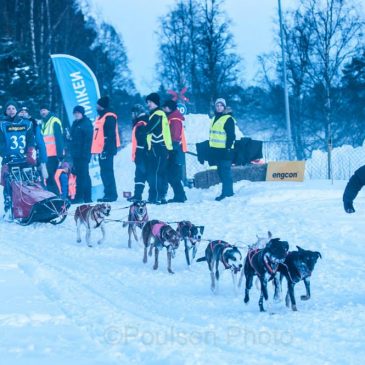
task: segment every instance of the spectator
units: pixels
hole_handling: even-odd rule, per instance
[[[71,129],[71,135],[70,150],[73,163],[73,171],[76,176],[76,194],[73,203],[88,203],[92,202],[91,195],[91,181],[89,173],[89,164],[91,157],[91,149],[93,134],[93,128],[92,123],[89,118],[85,114],[85,109],[81,106],[75,106],[73,112],[74,120]]]
[[[120,145],[120,140],[117,121],[117,115],[109,110],[109,97],[103,96],[97,102],[97,106],[98,116],[95,123],[92,142],[91,153],[99,155],[99,161],[101,178],[104,186],[104,197],[97,200],[100,202],[112,202],[117,200],[118,196],[116,186],[114,171],[114,158]]]
[[[167,202],[176,202],[183,203],[187,200],[182,182],[183,174],[183,168],[185,160],[184,154],[187,150],[187,148],[183,125],[184,117],[177,108],[177,103],[172,100],[168,100],[163,104],[163,109],[167,115],[169,123],[171,135],[173,149],[170,153],[168,161],[168,171],[167,173],[168,181],[172,188],[175,196]]]
[[[164,111],[160,107],[160,96],[156,93],[151,93],[146,98],[147,106],[150,112],[149,119],[147,126],[147,139],[149,152],[148,156],[149,164],[148,179],[150,188],[149,195],[149,202],[157,204],[167,204],[166,197],[168,188],[167,175],[167,168],[169,151],[172,151],[172,146],[171,135],[167,117]]]
[[[235,139],[235,121],[232,115],[232,111],[226,106],[226,101],[222,98],[218,98],[215,103],[215,115],[212,119],[209,138],[209,142],[211,157],[214,162],[217,166],[217,171],[222,183],[222,194],[215,198],[216,201],[220,201],[227,197],[233,196],[233,183],[231,167],[232,163],[232,150]]]
[[[59,165],[62,161],[64,157],[64,143],[62,123],[61,123],[60,119],[50,112],[48,106],[42,105],[40,108],[40,114],[42,118],[42,125],[41,130],[46,148],[47,156],[47,166],[48,178],[46,182],[47,189],[57,194],[58,190],[56,183],[54,179],[55,173]]]

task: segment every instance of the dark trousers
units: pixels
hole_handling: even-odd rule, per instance
[[[55,174],[59,164],[59,161],[56,155],[51,157],[48,157],[46,165],[48,174],[49,176],[46,182],[47,186],[47,190],[59,195],[59,191],[55,181]]]
[[[220,160],[217,164],[217,171],[220,179],[222,183],[222,195],[227,196],[232,196],[233,194],[233,185],[232,172],[231,168],[232,162],[229,160]]]
[[[99,156],[100,173],[104,188],[104,198],[107,198],[111,200],[116,200],[118,196],[117,193],[114,171],[113,163],[114,157],[113,155],[107,155],[106,157],[102,159]]]
[[[177,159],[175,155],[175,153],[171,153],[168,162],[168,181],[172,188],[174,193],[174,199],[179,200],[186,200],[186,197],[184,189],[182,182],[183,169],[183,165],[177,161]]]
[[[76,176],[76,193],[75,200],[84,202],[88,203],[92,201],[91,196],[91,179],[89,173],[89,160],[80,158],[73,158],[73,164],[74,172]]]
[[[148,180],[150,188],[149,193],[149,201],[159,201],[166,198],[168,187],[167,175],[168,155],[168,151],[164,145],[159,144],[155,144],[149,153],[148,162]]]
[[[135,176],[134,180],[135,184],[134,189],[134,198],[140,200],[142,200],[142,196],[147,178],[148,177],[147,172],[147,161],[145,156],[144,158],[142,158],[136,159],[135,166]]]

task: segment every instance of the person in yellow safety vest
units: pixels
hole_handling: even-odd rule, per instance
[[[95,122],[92,142],[91,153],[99,156],[100,173],[104,188],[104,197],[99,199],[98,202],[112,202],[117,200],[118,196],[116,186],[114,171],[114,157],[117,153],[119,147],[121,146],[117,120],[117,115],[109,110],[109,104],[110,102],[108,96],[103,96],[97,102],[97,108],[98,116]]]
[[[163,106],[163,110],[167,113],[169,123],[172,141],[173,149],[170,153],[168,164],[168,181],[172,188],[175,196],[167,201],[169,202],[183,203],[187,200],[182,181],[183,177],[183,167],[185,163],[185,158],[184,154],[187,150],[187,146],[186,141],[183,124],[185,118],[177,108],[177,103],[173,100],[166,100]]]
[[[62,124],[59,118],[49,111],[49,107],[43,104],[40,108],[40,113],[42,120],[41,131],[46,148],[47,156],[47,160],[46,165],[48,174],[48,178],[46,180],[46,186],[48,190],[56,194],[58,193],[58,189],[55,182],[54,177],[59,164],[64,158],[64,141]]]
[[[147,165],[148,167],[147,154],[148,150],[147,141],[146,127],[148,122],[148,115],[145,110],[144,106],[140,104],[137,104],[132,107],[132,118],[133,122],[132,137],[132,160],[135,164],[134,191],[134,195],[127,200],[130,201],[141,201],[146,181],[147,181]]]
[[[212,118],[209,137],[209,142],[211,158],[217,166],[217,171],[222,183],[222,194],[215,198],[216,201],[220,201],[227,197],[233,196],[233,183],[231,167],[233,155],[232,151],[236,137],[235,134],[235,119],[233,118],[231,109],[227,108],[225,99],[221,98],[218,98],[215,103],[215,116]]]
[[[149,120],[146,129],[147,129],[148,157],[148,180],[150,188],[148,202],[156,204],[167,204],[166,196],[168,188],[167,174],[167,170],[169,151],[173,150],[170,130],[168,120],[166,114],[160,107],[160,96],[156,93],[151,93],[146,98],[147,106],[150,112],[149,115]]]
[[[57,170],[56,170],[54,178],[58,189],[58,193],[63,199],[67,199],[74,200],[76,193],[76,176],[71,173],[70,165],[66,162],[62,162]]]

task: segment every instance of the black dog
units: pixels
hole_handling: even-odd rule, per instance
[[[275,292],[274,299],[278,300],[280,296],[281,284],[283,276],[287,279],[288,289],[285,300],[286,300],[286,304],[289,308],[289,299],[291,302],[292,310],[297,311],[294,289],[295,284],[303,280],[306,288],[306,295],[301,295],[301,300],[309,300],[311,295],[310,290],[310,277],[317,262],[318,258],[322,258],[320,252],[316,251],[305,250],[297,246],[298,251],[292,251],[288,253],[284,263],[280,264],[277,272],[281,274],[279,279],[277,274],[274,281],[275,287]]]
[[[171,268],[171,260],[175,255],[176,250],[179,245],[179,236],[175,230],[169,225],[163,222],[156,220],[153,220],[146,222],[142,229],[142,235],[144,246],[144,251],[143,262],[147,264],[147,250],[149,246],[149,256],[152,256],[152,249],[155,248],[155,262],[153,267],[154,271],[158,269],[158,259],[159,251],[166,247],[167,251],[168,273],[174,274]]]
[[[200,241],[202,235],[204,231],[204,226],[196,226],[189,221],[180,221],[176,230],[180,237],[180,240],[184,241],[185,249],[185,253],[186,261],[189,268],[191,264],[190,254],[190,250],[192,250],[192,259],[194,259],[196,255],[197,249],[197,245]]]
[[[242,268],[242,256],[239,250],[236,246],[231,245],[224,241],[218,240],[216,241],[211,241],[206,248],[205,252],[205,256],[198,259],[197,258],[197,262],[207,261],[210,272],[211,278],[211,290],[214,292],[218,292],[218,284],[220,275],[219,272],[219,263],[223,263],[224,269],[230,269],[231,271],[235,294],[237,289],[236,281],[236,277],[238,273]],[[218,281],[216,286],[215,279]],[[213,272],[215,267],[215,273]]]
[[[249,303],[249,290],[252,288],[253,278],[256,274],[260,280],[261,288],[261,292],[259,302],[259,307],[261,312],[265,311],[263,304],[263,298],[268,301],[267,282],[273,279],[278,269],[279,264],[284,262],[289,249],[289,244],[285,241],[281,241],[278,237],[269,241],[265,248],[249,250],[247,254],[244,267],[244,271],[246,280],[246,284],[244,302]]]
[[[123,227],[128,226],[128,247],[131,248],[131,238],[132,233],[136,241],[138,241],[137,231],[136,230],[138,226],[141,230],[143,226],[148,220],[148,216],[147,209],[145,201],[135,201],[129,208],[128,221],[127,223],[123,223]]]

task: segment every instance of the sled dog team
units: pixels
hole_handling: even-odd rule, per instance
[[[259,304],[260,311],[265,311],[264,300],[268,301],[268,283],[272,281],[275,288],[274,300],[280,301],[282,279],[285,277],[287,284],[286,305],[291,307],[293,311],[297,310],[294,287],[299,281],[305,281],[306,295],[301,295],[301,300],[309,300],[311,295],[310,286],[310,278],[318,259],[322,255],[317,251],[305,250],[298,246],[296,251],[289,251],[289,242],[274,238],[270,231],[265,239],[257,236],[257,242],[249,246],[245,259],[238,247],[222,240],[209,241],[204,256],[195,260],[198,262],[207,261],[211,282],[211,290],[217,294],[220,275],[220,271],[227,270],[231,272],[235,294],[240,287],[245,276],[245,291],[244,302],[249,303],[249,292],[252,287],[254,276],[258,277],[261,289]],[[195,225],[189,221],[182,221],[177,223],[177,228],[173,229],[170,224],[157,220],[149,220],[146,203],[142,201],[135,201],[129,208],[128,221],[123,223],[123,227],[128,227],[128,247],[131,248],[132,242],[132,235],[137,242],[138,240],[137,228],[141,229],[144,249],[143,263],[147,263],[148,257],[154,253],[154,262],[153,269],[157,271],[159,263],[159,252],[166,248],[167,256],[167,268],[169,273],[173,274],[172,262],[181,241],[184,242],[185,257],[188,267],[195,258],[198,245],[201,241],[204,227]],[[105,239],[105,227],[106,219],[110,215],[111,207],[109,203],[92,205],[82,205],[77,208],[74,216],[77,228],[77,242],[81,242],[80,227],[86,227],[86,234],[85,239],[88,246],[92,247],[90,239],[92,230],[100,228],[103,237],[97,243],[102,244]]]

